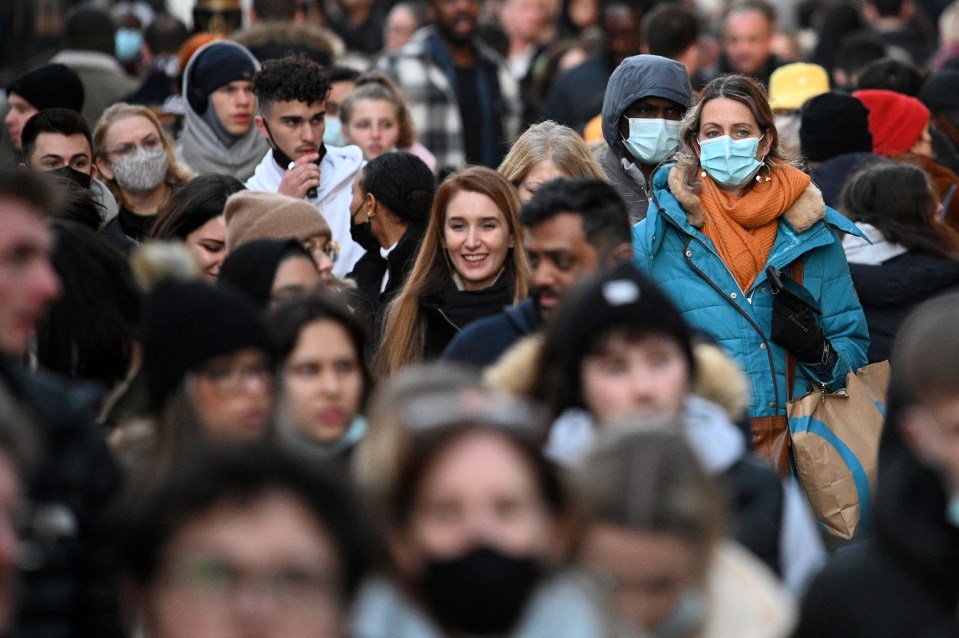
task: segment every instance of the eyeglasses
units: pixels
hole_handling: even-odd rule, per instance
[[[104,155],[109,156],[125,157],[133,154],[139,148],[149,151],[154,151],[163,148],[163,141],[158,137],[154,136],[150,136],[143,140],[141,144],[128,143],[122,144],[113,149],[104,153]]]
[[[219,557],[203,557],[172,564],[163,569],[162,576],[168,584],[187,592],[201,605],[226,605],[237,599],[241,593],[255,593],[267,597],[279,607],[285,610],[314,610],[324,603],[335,603],[338,599],[336,582],[333,574],[296,567],[284,567],[272,570],[255,570],[245,569]]]
[[[265,362],[244,366],[234,365],[212,364],[200,367],[195,373],[211,383],[220,394],[236,394],[248,387],[251,381],[258,383],[268,384],[272,381],[273,375],[272,367]]]
[[[321,254],[326,255],[334,264],[338,260],[340,249],[339,243],[334,240],[321,237],[316,237],[303,242],[304,247],[316,258]]]

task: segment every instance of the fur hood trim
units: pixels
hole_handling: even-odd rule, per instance
[[[808,187],[782,215],[790,224],[797,233],[802,233],[824,218],[826,207],[821,192],[811,181]],[[669,189],[686,213],[688,222],[697,229],[701,229],[705,223],[705,212],[699,200],[699,195],[687,187],[684,180],[684,169],[677,165],[669,172],[668,179]]]

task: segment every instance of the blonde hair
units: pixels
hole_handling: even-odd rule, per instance
[[[517,139],[497,170],[511,183],[518,187],[535,165],[544,160],[551,160],[558,169],[570,177],[591,177],[608,181],[605,172],[583,139],[575,131],[552,120],[547,120],[531,126]]]
[[[125,103],[118,103],[112,105],[105,110],[98,121],[93,134],[95,160],[102,158],[106,160],[105,138],[111,126],[121,120],[135,116],[140,116],[150,121],[155,127],[168,156],[168,167],[165,182],[168,187],[185,183],[194,177],[194,173],[179,163],[172,143],[154,112],[147,107]],[[117,199],[119,203],[123,203],[121,190],[114,179],[107,179],[101,174],[102,179]]]
[[[520,203],[515,189],[498,173],[486,167],[473,166],[451,175],[438,187],[426,230],[415,262],[403,287],[388,307],[383,328],[383,338],[376,359],[377,372],[383,377],[404,366],[423,360],[426,343],[426,321],[420,310],[420,298],[440,291],[452,283],[452,273],[443,244],[446,210],[453,196],[462,191],[478,193],[489,197],[504,215],[513,245],[508,251],[503,276],[510,279],[514,303],[528,296],[529,262],[522,245],[523,230],[519,220]]]

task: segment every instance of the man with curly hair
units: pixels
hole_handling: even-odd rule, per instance
[[[333,240],[341,247],[332,274],[344,277],[366,251],[350,237],[350,203],[352,199],[352,183],[364,163],[361,150],[357,146],[327,147],[322,143],[325,129],[326,100],[330,90],[330,82],[319,65],[305,56],[289,56],[265,62],[252,79],[252,89],[258,100],[259,113],[255,119],[256,127],[271,148],[246,184],[249,190],[279,193],[300,199],[305,198],[318,209],[331,227]]]

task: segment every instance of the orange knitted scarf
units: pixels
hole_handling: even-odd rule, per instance
[[[731,271],[743,291],[747,291],[766,263],[777,233],[779,217],[790,208],[810,184],[810,176],[793,167],[785,166],[769,170],[770,181],[759,182],[743,195],[739,196],[720,188],[708,175],[702,178],[703,186],[699,199],[705,212],[706,219],[702,232],[713,241],[723,261]]]

